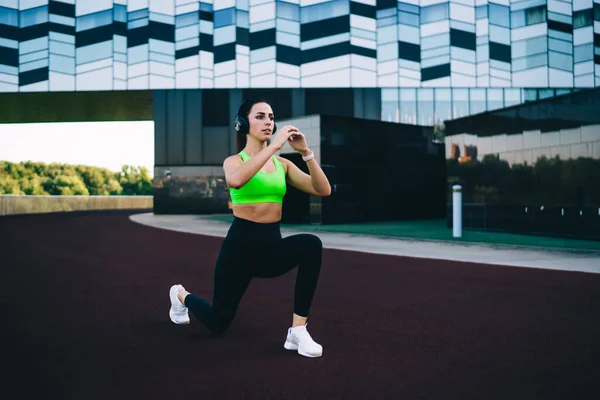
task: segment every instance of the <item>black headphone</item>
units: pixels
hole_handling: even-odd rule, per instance
[[[261,101],[258,101],[249,100],[242,103],[238,108],[236,112],[236,116],[234,122],[234,128],[238,133],[245,134],[249,133],[249,122],[247,116],[243,115],[240,115],[240,111],[243,106],[251,101],[254,105],[255,104]],[[277,128],[275,123],[273,121],[272,134],[276,133]]]

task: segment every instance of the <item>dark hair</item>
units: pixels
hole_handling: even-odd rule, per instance
[[[246,146],[248,130],[249,126],[248,121],[248,116],[252,108],[255,104],[262,103],[270,104],[269,102],[263,99],[251,99],[245,101],[240,105],[236,114],[236,118],[245,119],[247,124],[245,129],[243,128],[236,132],[237,151],[240,152]]]

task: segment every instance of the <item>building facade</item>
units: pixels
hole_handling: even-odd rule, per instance
[[[443,0],[328,0],[223,0],[213,1],[179,0],[0,0],[0,92],[147,90],[160,89],[273,88],[380,88],[381,120],[424,125],[570,92],[576,89],[600,86],[600,4],[591,0],[529,0],[521,1]]]

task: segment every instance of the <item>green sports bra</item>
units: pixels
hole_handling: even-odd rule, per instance
[[[284,166],[278,160],[274,155],[273,159],[276,169],[275,173],[266,173],[259,170],[245,185],[238,189],[230,188],[230,193],[232,204],[274,203],[282,203],[284,195],[286,194],[286,174]],[[243,151],[239,153],[245,163],[251,157]]]

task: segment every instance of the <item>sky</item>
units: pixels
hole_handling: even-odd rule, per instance
[[[58,123],[14,124],[0,124],[0,160],[14,162],[29,161],[49,163],[81,164],[105,168],[115,172],[120,171],[123,165],[145,166],[153,177],[154,159],[154,121],[128,121],[126,122],[80,122]]]

